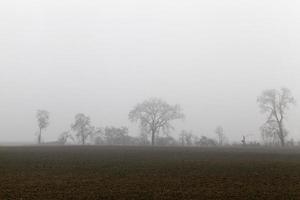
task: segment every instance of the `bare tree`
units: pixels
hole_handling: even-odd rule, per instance
[[[104,130],[102,128],[98,127],[97,127],[95,128],[94,129],[94,130],[91,136],[91,140],[95,143],[94,144],[98,145],[105,144],[105,139]]]
[[[279,130],[278,126],[276,122],[267,122],[261,126],[260,129],[262,140],[265,145],[270,146],[276,145],[280,145],[280,140],[278,136],[279,136]],[[287,133],[285,130],[285,135],[287,135]]]
[[[156,144],[160,146],[173,146],[177,145],[177,141],[171,136],[169,135],[167,135],[163,137],[157,137],[156,140]]]
[[[217,134],[218,140],[218,144],[221,146],[223,146],[226,141],[226,137],[224,133],[224,130],[222,126],[218,126],[215,131],[216,136]]]
[[[74,124],[71,125],[71,129],[76,132],[76,136],[80,144],[85,145],[86,143],[87,138],[93,134],[94,132],[94,126],[93,128],[90,124],[90,118],[87,116],[81,113],[75,116],[75,120]]]
[[[36,116],[38,123],[39,130],[38,135],[38,144],[41,144],[42,140],[42,130],[47,128],[49,125],[49,112],[45,110],[38,110]]]
[[[174,128],[172,126],[170,123],[171,121],[176,119],[180,119],[184,117],[183,113],[182,113],[179,105],[175,105],[173,106],[160,99],[154,98],[150,99],[145,101],[135,106],[135,107],[129,114],[129,119],[133,122],[139,122],[141,128],[147,132],[151,134],[151,142],[153,146],[155,143],[155,138],[157,134],[161,131],[165,133]]]
[[[277,134],[279,138],[282,147],[283,146],[285,145],[285,139],[287,135],[283,123],[286,117],[286,113],[290,106],[291,105],[295,104],[295,100],[292,95],[289,89],[285,88],[283,88],[279,90],[274,89],[266,90],[265,90],[257,100],[259,104],[262,113],[266,113],[268,116],[267,123],[271,123],[276,125],[278,129]]]
[[[119,128],[111,126],[112,127],[106,127],[104,130],[105,139],[107,144],[110,145],[127,145],[130,143],[130,139],[131,139],[127,132],[129,132],[127,127],[121,127]]]
[[[209,147],[218,145],[217,144],[217,143],[214,139],[206,137],[207,136],[203,136],[199,139],[200,140],[195,143],[200,146],[204,146]]]
[[[70,133],[69,131],[66,131],[64,132],[59,136],[58,141],[59,144],[65,145],[69,139],[73,141],[73,142],[75,141],[73,137]]]
[[[179,136],[179,140],[180,140],[182,146],[189,146],[193,145],[195,136],[193,135],[192,131],[182,130]]]

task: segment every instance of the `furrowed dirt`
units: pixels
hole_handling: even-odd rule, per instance
[[[53,146],[37,146],[35,147],[0,147],[0,199],[24,199],[28,200],[61,199],[119,199],[130,200],[157,199],[165,200],[188,199],[272,199],[300,199],[300,150],[283,149],[285,150],[267,149],[235,148],[217,148],[143,147],[112,147],[90,146],[65,146],[61,147]]]

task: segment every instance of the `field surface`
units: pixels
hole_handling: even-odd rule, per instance
[[[279,151],[274,149],[226,148],[205,148],[141,147],[125,147],[67,146],[65,147],[0,147],[0,200],[7,199],[38,200],[57,199],[101,199],[105,200],[116,199],[137,200],[160,199],[169,200],[184,199],[188,200],[197,199],[226,199],[230,200],[237,199],[300,199],[300,150],[287,150]]]

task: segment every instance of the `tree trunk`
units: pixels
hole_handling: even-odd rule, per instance
[[[279,137],[281,145],[283,148],[285,146],[285,142],[284,133],[283,129],[282,124],[283,123],[279,122]]]
[[[151,142],[153,143],[151,143],[153,147],[155,144],[155,130],[151,130],[152,134],[152,141]]]
[[[85,139],[83,135],[82,138],[82,145],[85,145]]]
[[[38,139],[38,144],[41,144],[41,138],[42,130],[41,127],[39,132]]]

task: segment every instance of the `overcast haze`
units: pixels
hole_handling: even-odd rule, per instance
[[[37,128],[35,116],[37,109],[46,109],[51,113],[50,125],[43,137],[46,141],[55,140],[61,132],[68,130],[74,119],[74,115],[81,112],[90,116],[94,126],[129,126],[132,136],[137,134],[136,126],[128,122],[128,113],[134,105],[150,97],[159,97],[172,104],[179,103],[187,117],[184,121],[177,121],[174,136],[182,129],[193,130],[198,136],[205,135],[215,137],[213,131],[217,125],[222,125],[230,141],[240,141],[242,135],[254,133],[253,140],[260,138],[258,129],[266,117],[260,114],[256,101],[257,97],[264,89],[284,87],[290,88],[296,99],[300,100],[299,80],[300,76],[300,2],[295,0],[286,1],[270,0],[209,0],[205,1],[195,0],[186,1],[172,0],[114,0],[104,1],[62,0],[2,0],[0,4],[0,67],[1,71],[0,78],[0,141],[34,141]],[[290,112],[287,125],[292,137],[300,140],[299,106]]]

